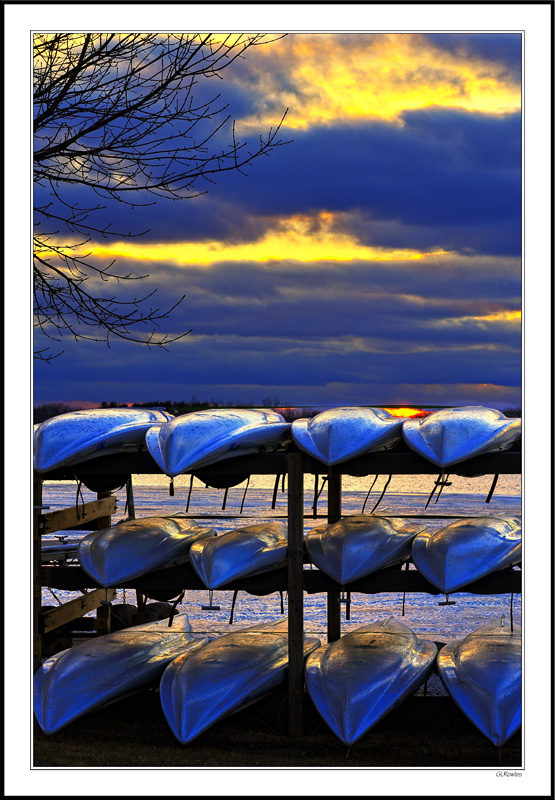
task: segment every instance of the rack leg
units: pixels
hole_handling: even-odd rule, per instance
[[[287,455],[288,485],[288,645],[289,667],[288,671],[289,689],[289,735],[292,740],[303,736],[303,704],[304,672],[303,641],[304,637],[303,620],[303,514],[304,478],[302,468],[302,454],[293,453]]]
[[[338,591],[332,591],[327,593],[327,604],[328,642],[337,641],[341,636],[341,622],[340,613],[341,607],[339,602],[340,594]],[[341,517],[341,475],[333,474],[328,474],[328,525],[337,522]]]

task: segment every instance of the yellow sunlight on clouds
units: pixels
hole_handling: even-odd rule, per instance
[[[274,121],[277,108],[289,107],[287,125],[291,128],[302,128],[338,120],[353,120],[372,117],[399,122],[404,111],[436,106],[493,114],[511,113],[521,109],[521,85],[511,79],[501,64],[481,58],[447,51],[435,46],[424,35],[395,33],[373,34],[355,33],[341,36],[326,34],[290,34],[277,45],[259,49],[257,56],[278,65],[276,70],[262,64],[255,73],[249,74],[253,89],[261,98],[260,113],[238,122],[238,127],[247,128]],[[285,89],[279,77],[280,73],[286,73],[289,88]]]
[[[224,261],[247,261],[266,262],[274,260],[284,261],[289,260],[302,262],[368,260],[375,261],[397,261],[418,260],[437,255],[445,255],[446,251],[423,252],[409,249],[391,249],[367,246],[359,243],[354,236],[332,230],[333,215],[325,211],[316,216],[298,215],[283,219],[256,241],[237,243],[221,241],[143,243],[131,241],[122,241],[107,245],[98,243],[91,247],[96,256],[124,257],[145,261],[171,262],[191,266],[205,266]]]

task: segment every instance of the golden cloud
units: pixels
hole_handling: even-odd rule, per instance
[[[273,123],[280,109],[288,107],[287,125],[291,128],[302,129],[339,120],[381,119],[402,124],[401,115],[405,111],[437,106],[491,114],[515,113],[521,106],[521,88],[500,63],[460,52],[450,52],[436,46],[423,34],[399,33],[334,35],[330,34],[293,34],[281,41],[250,55],[248,70],[249,88],[259,97],[258,112],[237,122],[242,129]],[[228,74],[231,81],[244,80],[245,75],[238,77]]]

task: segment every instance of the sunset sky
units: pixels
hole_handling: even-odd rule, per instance
[[[268,395],[290,405],[447,405],[482,404],[502,409],[521,405],[521,35],[517,33],[295,33],[252,51],[231,67],[217,87],[235,120],[238,136],[251,137],[277,123],[288,107],[282,138],[293,141],[254,163],[246,175],[224,175],[201,198],[140,208],[111,204],[103,214],[116,230],[150,231],[140,238],[93,240],[88,247],[100,264],[116,260],[117,270],[151,276],[139,286],[143,294],[156,287],[155,306],[168,307],[183,293],[187,298],[164,324],[164,333],[193,332],[164,351],[116,341],[110,346],[65,338],[64,354],[49,364],[34,364],[34,402],[187,400],[195,396],[202,400],[261,404]],[[199,97],[214,93],[213,83],[197,87]]]

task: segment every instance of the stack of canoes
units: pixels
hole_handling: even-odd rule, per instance
[[[170,626],[167,619],[125,629],[70,648],[45,660],[34,677],[34,712],[43,732],[51,734],[87,713],[150,685],[159,685],[162,710],[177,740],[186,745],[218,721],[259,699],[282,684],[288,667],[288,629],[286,621],[252,626],[221,636],[194,637],[187,615],[177,615]],[[490,623],[437,651],[436,643],[418,637],[409,627],[391,617],[356,629],[331,644],[322,645],[316,637],[303,638],[306,687],[317,710],[335,735],[347,746],[355,742],[425,683],[435,665],[449,695],[474,725],[498,747],[517,731],[521,723],[521,630],[512,630],[505,621]]]
[[[80,564],[87,574],[104,587],[113,587],[130,580],[158,569],[187,562],[192,544],[202,539],[214,536],[213,528],[198,526],[194,520],[176,518],[154,517],[146,517],[123,521],[109,528],[91,532],[80,540],[77,553]]]
[[[146,409],[119,408],[115,409],[101,409],[79,410],[63,414],[47,420],[36,427],[34,433],[34,467],[39,472],[45,472],[59,467],[80,464],[96,457],[113,454],[139,451],[145,447],[145,435],[151,426],[165,424],[174,417],[163,411]]]
[[[450,643],[438,651],[435,643],[418,637],[404,624],[390,618],[354,630],[336,641],[319,648],[308,657],[305,668],[307,689],[320,715],[343,743],[350,746],[423,684],[436,664],[441,680],[452,699],[474,725],[497,746],[502,746],[521,726],[521,629],[512,630],[505,621],[488,623],[461,640]]]
[[[384,517],[376,515],[359,515],[343,518],[335,523],[313,528],[306,536],[305,544],[311,562],[342,586],[382,569],[411,560],[417,569],[427,580],[447,595],[489,574],[519,564],[521,560],[521,525],[517,517],[483,516],[456,520],[438,530],[430,531],[423,525],[410,524],[401,518]]]

